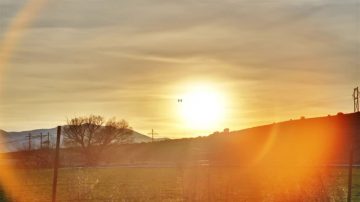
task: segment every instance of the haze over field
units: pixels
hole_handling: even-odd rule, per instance
[[[51,128],[49,129],[39,129],[28,131],[14,132],[10,132],[4,131],[0,129],[0,140],[1,138],[0,147],[0,152],[10,152],[28,150],[29,148],[29,140],[28,135],[30,134],[32,135],[31,144],[31,149],[39,149],[43,147],[48,147],[53,148],[56,144],[56,138],[57,128]],[[145,143],[152,142],[152,138],[134,131],[133,132],[129,139],[133,143]],[[61,139],[61,147],[66,147],[63,141],[63,136]],[[155,138],[154,141],[161,141],[165,139],[161,139]],[[41,140],[40,135],[44,135]],[[41,145],[41,141],[43,141],[43,145]],[[49,141],[49,143],[46,142]],[[49,140],[48,138],[49,135]]]
[[[206,135],[216,130],[221,130],[226,127],[237,129],[305,116],[322,116],[340,111],[352,111],[351,89],[359,82],[360,12],[359,1],[351,0],[337,1],[333,0],[265,1],[226,0],[221,2],[212,0],[192,1],[149,1],[143,0],[125,1],[71,0],[49,1],[38,0],[26,1],[0,0],[0,70],[1,77],[0,128],[9,131],[37,128],[51,128],[65,123],[66,119],[81,115],[100,114],[109,117],[115,116],[126,119],[134,129],[146,135],[154,127],[161,135],[174,138],[186,136]]]

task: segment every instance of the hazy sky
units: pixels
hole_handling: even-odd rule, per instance
[[[65,123],[66,119],[80,115],[95,114],[126,119],[135,130],[147,134],[153,127],[161,136],[176,137],[206,134],[211,131],[195,131],[184,127],[177,112],[178,107],[177,98],[187,89],[197,85],[208,85],[220,92],[227,100],[226,108],[227,116],[218,130],[225,128],[238,129],[304,116],[309,117],[352,111],[352,89],[360,83],[360,0],[301,0],[297,1],[279,0],[195,0],[49,0],[35,11],[26,8],[30,1],[20,0],[0,0],[0,46],[10,40],[9,33],[18,34],[8,62],[0,67],[1,73],[0,128],[7,130],[19,130],[52,127]],[[30,19],[22,24],[22,29],[13,26],[22,17]],[[32,4],[41,4],[41,0],[31,0]],[[35,16],[26,13],[35,12]]]

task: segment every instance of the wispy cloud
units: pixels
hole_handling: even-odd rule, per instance
[[[307,0],[293,2],[283,0],[271,1],[218,1],[212,0],[190,1],[137,0],[133,1],[63,0],[49,2],[37,19],[28,29],[24,40],[17,47],[9,68],[3,82],[3,93],[0,106],[1,122],[0,128],[21,129],[40,127],[44,117],[57,116],[51,121],[43,121],[47,124],[59,124],[54,122],[72,114],[99,113],[111,116],[116,115],[134,121],[134,125],[141,130],[146,130],[152,125],[157,125],[171,135],[179,132],[173,128],[178,124],[171,110],[180,85],[185,82],[212,81],[231,94],[233,115],[227,123],[233,128],[242,128],[248,126],[301,115],[323,115],[351,109],[351,98],[347,99],[352,87],[359,84],[360,29],[359,2],[354,0],[337,1]],[[6,11],[0,19],[0,25],[7,26],[25,2],[19,1],[0,0],[0,9]],[[27,121],[30,115],[41,114]],[[337,100],[333,97],[344,97]],[[24,124],[18,127],[17,122]]]

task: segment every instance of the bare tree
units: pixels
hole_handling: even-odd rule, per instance
[[[110,119],[107,121],[101,116],[90,115],[86,117],[78,117],[68,120],[67,126],[64,129],[64,140],[65,144],[70,146],[79,147],[84,155],[88,164],[92,164],[96,163],[99,159],[99,157],[105,149],[110,147],[112,145],[130,141],[132,130],[129,126],[129,124],[124,120],[119,121],[114,118]]]

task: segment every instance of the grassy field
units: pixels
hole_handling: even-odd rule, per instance
[[[256,201],[345,201],[347,191],[346,187],[347,175],[345,168],[322,168],[306,176],[295,176],[290,168],[272,169],[255,168],[219,167],[154,168],[112,168],[65,168],[60,170],[58,185],[58,201]],[[28,201],[50,201],[51,194],[52,170],[20,170],[18,174],[22,176],[22,185],[27,192],[31,192],[35,196]],[[360,169],[354,169],[354,201],[360,200]]]

